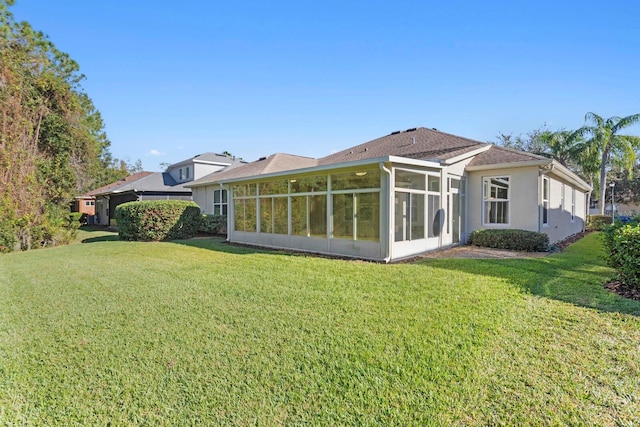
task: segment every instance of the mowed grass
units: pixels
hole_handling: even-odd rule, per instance
[[[108,232],[84,232],[80,237],[86,242],[59,248],[0,256],[0,425],[558,425],[639,425],[640,417],[640,304],[609,293],[601,286],[613,273],[604,264],[598,235],[590,235],[561,253],[538,259],[504,260],[440,259],[393,265],[327,259],[234,247],[214,238],[168,243],[118,242]]]

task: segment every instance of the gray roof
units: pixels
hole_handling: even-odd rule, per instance
[[[167,169],[170,169],[181,165],[188,164],[195,162],[200,162],[222,164],[228,165],[239,162],[242,160],[223,154],[214,153],[210,152],[206,152],[185,160],[180,161],[169,166]]]
[[[189,193],[192,191],[188,188],[184,187],[184,184],[177,184],[171,175],[165,172],[154,172],[156,173],[151,173],[134,180],[125,181],[118,185],[109,187],[102,191],[97,192],[93,191],[94,195],[102,195],[127,192],[153,192],[176,193]]]
[[[122,179],[108,184],[88,192],[84,195],[89,197],[102,194],[107,194],[111,192],[111,190],[128,183],[136,181],[154,173],[155,172],[142,171],[126,177]]]
[[[318,165],[323,165],[391,156],[396,156],[414,159],[438,161],[446,160],[483,147],[490,144],[480,142],[431,129],[420,127],[392,133],[390,134],[319,159]]]
[[[316,166],[318,164],[318,160],[312,158],[282,153],[277,153],[270,156],[262,158],[254,162],[236,165],[231,166],[225,169],[208,175],[192,182],[185,184],[188,187],[198,186],[246,176],[254,176]]]
[[[448,160],[455,162],[457,157],[467,154],[475,156],[467,167],[476,167],[511,164],[515,167],[531,164],[541,164],[552,163],[551,159],[530,153],[496,146],[432,129],[421,127],[396,132],[318,159],[278,153],[251,163],[230,167],[184,185],[192,187],[242,178],[315,167],[328,166],[336,164],[377,159],[393,156],[425,161],[444,162]]]

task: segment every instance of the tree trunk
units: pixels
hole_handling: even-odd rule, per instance
[[[600,184],[599,211],[600,215],[604,215],[605,206],[606,202],[606,170],[608,161],[609,153],[609,148],[607,143],[603,151],[600,172]]]

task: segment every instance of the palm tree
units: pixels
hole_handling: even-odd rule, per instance
[[[573,131],[563,129],[556,131],[545,130],[536,136],[541,146],[538,150],[534,150],[533,153],[553,158],[564,166],[572,168],[576,163],[579,167],[579,157],[580,152],[579,148],[584,141],[584,135],[581,130]]]
[[[605,119],[594,113],[590,112],[585,115],[585,121],[592,124],[582,127],[580,131],[591,136],[584,145],[582,150],[586,157],[593,161],[594,154],[598,153],[600,162],[599,197],[599,203],[600,215],[604,214],[607,168],[613,163],[631,174],[636,158],[636,150],[640,148],[640,137],[618,134],[621,130],[634,124],[640,122],[640,113],[621,118],[616,116]]]

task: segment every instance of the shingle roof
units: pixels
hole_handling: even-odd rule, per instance
[[[124,184],[136,181],[154,173],[154,172],[143,171],[138,173],[130,175],[120,180],[111,183],[88,192],[83,196],[93,196],[105,193],[109,193],[111,189],[115,188]]]
[[[546,157],[522,151],[497,146],[493,145],[488,150],[479,154],[469,163],[468,167],[485,166],[503,164],[513,164],[518,167],[517,163],[530,162],[551,162],[552,160]]]
[[[249,176],[254,176],[310,167],[316,166],[318,161],[312,158],[282,153],[277,153],[253,162],[230,167],[221,171],[215,172],[192,182],[185,184],[186,186],[190,187],[242,177]]]
[[[236,159],[233,157],[223,154],[214,153],[210,152],[206,152],[185,160],[180,161],[169,166],[168,170],[177,166],[191,163],[200,161],[201,162],[212,163],[225,164],[229,164],[240,162],[240,159]]]
[[[388,156],[396,156],[422,160],[446,160],[488,145],[488,144],[431,129],[421,127],[400,132],[396,132],[319,159],[318,165],[326,165],[336,163],[370,159]]]
[[[184,184],[177,184],[170,174],[162,172],[156,172],[154,173],[148,172],[139,178],[116,182],[117,185],[108,186],[92,191],[90,195],[97,195],[119,193],[130,191],[143,192],[155,192],[178,193],[188,193],[192,191],[184,186]]]

